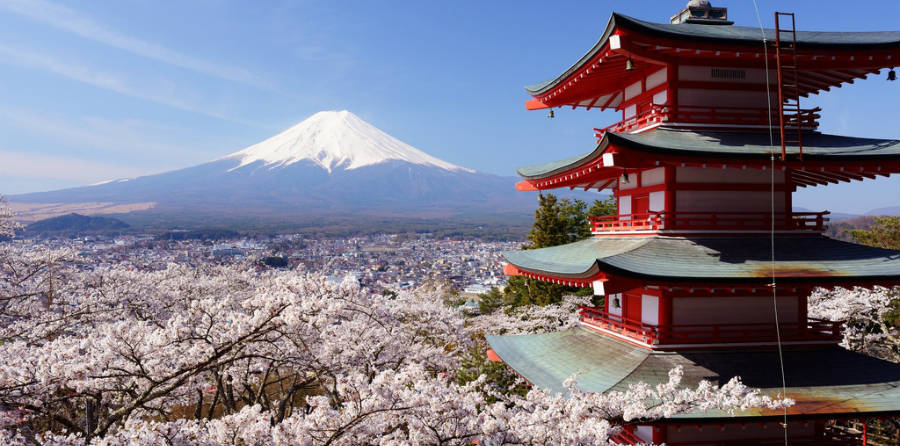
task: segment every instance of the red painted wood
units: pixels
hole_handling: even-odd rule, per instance
[[[645,194],[643,195],[632,195],[632,213],[635,215],[647,215],[649,210],[649,196]]]
[[[633,321],[641,321],[641,303],[642,299],[641,294],[625,293],[623,313],[625,319]]]
[[[652,325],[641,322],[640,314],[635,315],[629,308],[635,298],[638,311],[640,307],[640,295],[626,294],[624,317],[609,314],[605,310],[593,307],[580,307],[580,317],[582,321],[604,329],[610,330],[648,344],[690,344],[704,344],[760,342],[773,342],[779,340],[774,323],[704,324],[669,324]],[[790,342],[801,341],[818,341],[839,342],[841,338],[841,322],[810,319],[802,323],[780,323],[781,340]]]
[[[590,217],[592,232],[647,230],[705,230],[714,231],[737,230],[768,230],[772,228],[772,214],[767,212],[652,212],[646,209],[644,197],[632,197],[632,209],[636,213],[612,216]],[[776,212],[774,218],[774,229],[779,230],[789,230],[821,232],[829,219],[825,217],[830,212]]]

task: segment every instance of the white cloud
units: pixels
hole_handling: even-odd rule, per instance
[[[0,176],[33,179],[62,180],[88,184],[115,178],[134,177],[154,173],[145,168],[137,168],[98,161],[94,161],[43,154],[38,154],[15,151],[0,151]]]
[[[17,128],[48,137],[72,147],[79,147],[112,154],[125,155],[132,159],[172,159],[185,158],[186,153],[193,152],[198,161],[212,159],[219,156],[223,150],[198,147],[188,147],[182,144],[174,144],[158,140],[160,135],[170,134],[179,130],[161,124],[132,119],[113,120],[104,118],[88,116],[67,117],[25,109],[0,106],[0,120]]]
[[[212,62],[178,52],[154,43],[131,37],[97,23],[87,16],[65,6],[42,0],[1,0],[0,6],[31,19],[85,38],[144,57],[207,75],[268,90],[273,90],[272,86],[247,70]]]
[[[81,63],[70,61],[24,49],[0,44],[0,61],[7,64],[48,71],[54,74],[124,95],[146,100],[179,109],[246,125],[258,127],[258,124],[230,116],[218,110],[206,108],[184,100],[181,95],[144,86],[134,86],[122,78],[114,74],[100,71]]]

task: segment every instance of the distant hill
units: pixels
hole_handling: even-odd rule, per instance
[[[900,206],[887,206],[889,207],[884,207],[873,209],[861,214],[854,214],[837,211],[838,212],[832,212],[827,216],[832,223],[853,219],[859,219],[860,217],[883,216],[896,216],[900,215]],[[794,212],[813,212],[813,210],[803,207],[795,206],[792,208]],[[873,221],[870,218],[869,221]]]
[[[856,241],[850,232],[850,230],[857,229],[866,229],[875,224],[874,216],[866,215],[864,216],[859,216],[838,221],[832,221],[828,226],[825,232],[826,236],[836,239],[855,243]]]
[[[887,207],[883,207],[871,210],[865,213],[865,215],[878,216],[900,216],[900,206],[889,206]]]
[[[65,215],[41,220],[28,225],[26,228],[26,232],[37,233],[59,232],[78,233],[121,230],[129,228],[128,224],[118,219],[109,217],[98,217],[82,215],[75,213]]]

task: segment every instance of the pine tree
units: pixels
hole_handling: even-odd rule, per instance
[[[535,214],[535,221],[527,238],[528,242],[522,249],[535,249],[566,244],[590,237],[589,215],[604,215],[615,212],[615,202],[613,197],[603,200],[595,200],[589,212],[586,202],[578,199],[558,198],[552,194],[539,195],[539,204]],[[523,277],[511,277],[504,292],[505,300],[513,306],[528,305],[545,305],[561,302],[563,295],[580,292],[590,293],[591,289],[582,289],[553,284]]]
[[[900,249],[900,217],[894,217],[886,216],[884,217],[874,217],[875,223],[867,229],[857,229],[849,231],[857,242],[864,245],[888,249],[896,250]]]
[[[612,215],[617,215],[617,204],[614,196],[610,196],[603,200],[596,199],[587,212],[587,217],[598,217]]]

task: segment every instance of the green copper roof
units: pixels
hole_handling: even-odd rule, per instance
[[[602,151],[600,150],[595,150],[590,152],[561,160],[551,162],[533,166],[521,167],[517,169],[517,173],[524,178],[539,178],[572,168],[583,163],[597,158]]]
[[[560,277],[579,278],[589,277],[601,271],[623,276],[671,282],[704,280],[717,281],[750,282],[767,280],[771,275],[769,237],[611,237],[594,237],[570,244],[540,249],[504,252],[503,256],[512,264],[527,271]],[[831,239],[823,236],[782,236],[775,239],[776,263],[776,275],[784,281],[813,281],[828,277],[832,281],[888,278],[897,276],[900,266],[900,253]]]
[[[561,383],[578,371],[578,387],[590,392],[623,391],[631,384],[642,382],[655,384],[668,381],[668,371],[678,365],[684,368],[683,386],[694,386],[704,378],[720,385],[738,375],[747,386],[762,389],[764,393],[774,396],[781,392],[780,368],[776,350],[724,350],[665,352],[647,350],[583,328],[575,328],[568,331],[544,334],[508,336],[486,336],[490,346],[504,362],[533,384],[559,392],[567,392]],[[787,395],[798,403],[789,409],[789,414],[900,413],[900,365],[857,354],[836,346],[816,349],[786,350],[784,354]],[[738,413],[737,416],[777,416],[782,412],[763,409],[753,409]],[[683,415],[678,418],[706,418],[729,417],[725,412],[711,411],[700,414]]]
[[[569,170],[597,159],[609,144],[613,144],[644,152],[694,157],[711,157],[735,159],[767,159],[772,151],[780,152],[780,145],[777,134],[774,139],[778,147],[770,146],[768,132],[726,132],[681,130],[662,127],[636,134],[614,133],[607,132],[595,150],[578,156],[543,164],[519,168],[518,174],[527,179],[543,178]],[[883,159],[896,161],[900,154],[900,140],[893,140],[851,137],[809,132],[803,135],[803,149],[804,161],[823,161],[846,160],[859,161]]]
[[[705,44],[754,46],[758,48],[762,41],[759,28],[739,26],[721,26],[683,23],[679,24],[662,24],[643,21],[613,12],[603,33],[597,43],[570,68],[554,79],[524,87],[529,94],[536,95],[543,93],[563,80],[597,54],[605,45],[609,37],[616,28],[632,30],[642,34],[654,37],[688,41]],[[897,48],[900,44],[900,31],[852,32],[831,32],[797,31],[797,47],[802,50],[808,48],[872,50],[886,48]],[[766,40],[775,41],[774,29],[765,29]]]

